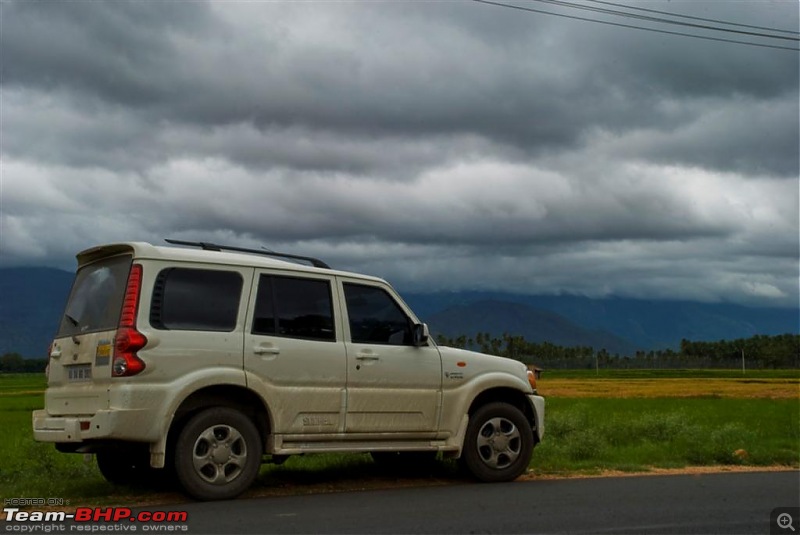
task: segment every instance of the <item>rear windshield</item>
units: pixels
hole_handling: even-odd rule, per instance
[[[116,329],[118,325],[124,295],[131,263],[131,256],[119,256],[85,266],[78,271],[59,328],[58,337],[69,336],[92,332]]]

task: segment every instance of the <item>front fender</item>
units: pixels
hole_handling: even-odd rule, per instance
[[[501,372],[488,372],[475,376],[459,384],[451,384],[457,380],[445,376],[443,385],[442,416],[440,423],[440,431],[453,437],[459,433],[463,417],[477,398],[486,391],[497,389],[506,388],[527,396],[531,395],[532,390],[528,382],[512,374]]]

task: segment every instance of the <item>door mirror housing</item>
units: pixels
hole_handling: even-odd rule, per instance
[[[414,324],[412,331],[412,340],[414,346],[419,347],[427,345],[430,336],[429,334],[428,325],[424,324]]]

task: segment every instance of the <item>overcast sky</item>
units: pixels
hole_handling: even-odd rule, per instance
[[[405,292],[472,289],[729,302],[798,307],[800,229],[798,52],[659,34],[471,2],[182,2],[4,1],[0,4],[2,71],[0,266],[45,265],[74,269],[74,253],[98,243],[133,240],[161,243],[165,237],[211,241],[319,256],[335,267],[383,276]],[[625,5],[798,32],[798,1],[617,1]],[[797,48],[798,42],[661,25],[531,1],[514,5],[573,16]],[[620,9],[586,0],[571,0],[586,6]],[[762,33],[766,31],[730,25],[730,29]]]

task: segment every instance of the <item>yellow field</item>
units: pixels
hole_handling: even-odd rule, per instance
[[[639,398],[673,397],[682,398],[702,397],[784,399],[800,399],[800,379],[689,378],[623,379],[547,379],[543,377],[538,382],[539,393],[544,396],[562,397]]]

